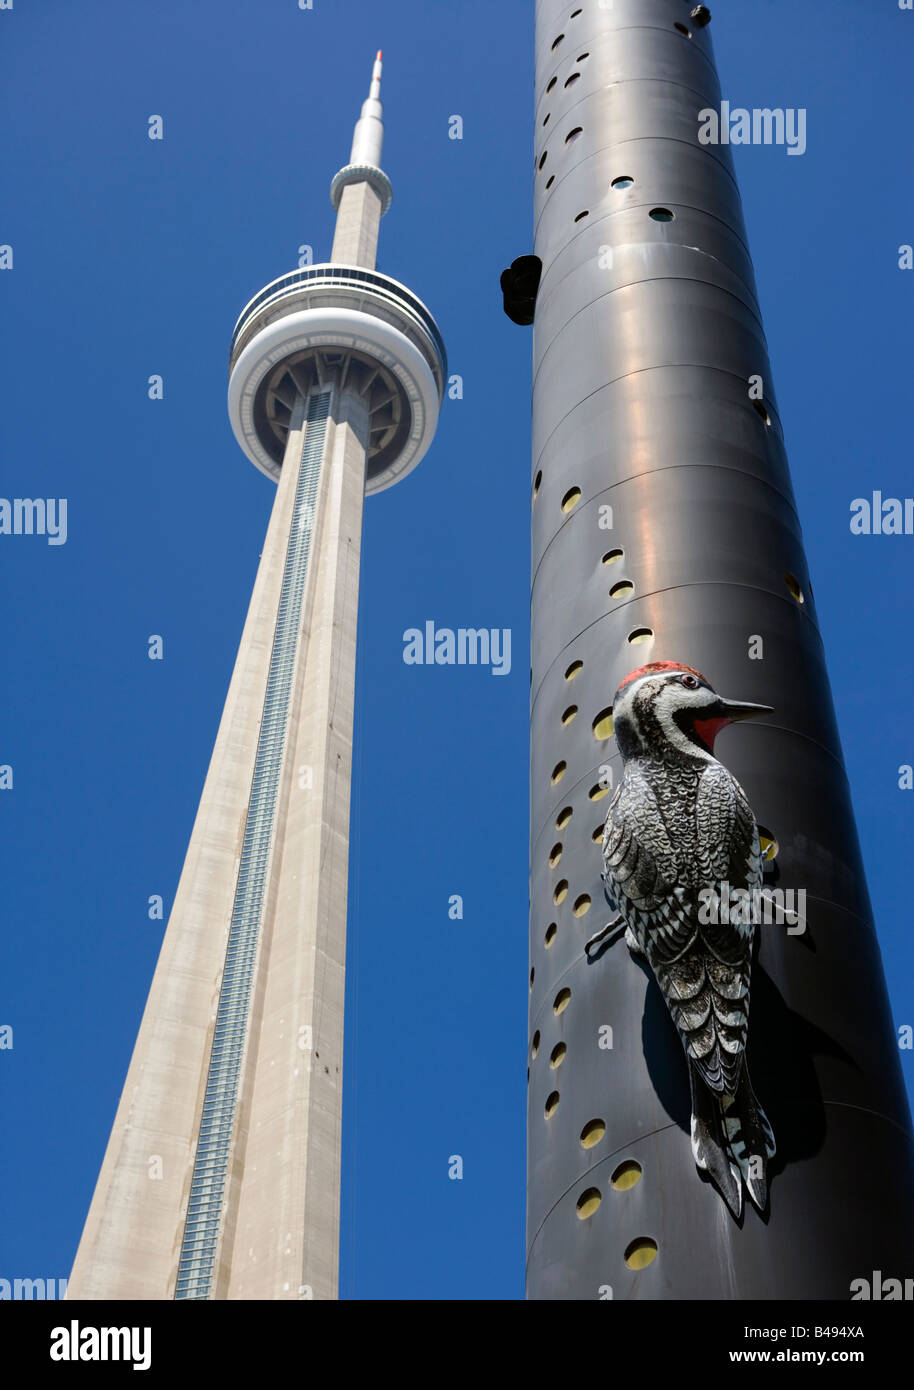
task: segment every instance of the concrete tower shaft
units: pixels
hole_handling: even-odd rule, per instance
[[[914,1230],[914,1183],[910,1123],[754,281],[729,147],[699,143],[700,111],[721,108],[709,28],[686,0],[615,0],[608,5],[539,0],[536,11],[535,252],[543,264],[534,320],[532,527],[531,972],[528,1143],[528,1293],[538,1298],[737,1298],[848,1298],[851,1278],[875,1269],[905,1270]],[[783,925],[759,926],[749,1031],[752,1078],[778,1138],[769,1213],[745,1212],[738,1224],[695,1168],[689,1137],[689,1090],[681,1047],[654,981],[621,943],[588,964],[583,943],[604,921],[599,833],[620,768],[610,716],[614,690],[628,671],[654,659],[697,666],[726,696],[773,705],[772,718],[723,733],[717,748],[779,848],[773,867],[779,887],[806,890],[808,931],[790,936]]]
[[[279,484],[213,757],[131,1064],[69,1286],[70,1298],[331,1299],[337,1295],[342,1064],[351,764],[361,528],[364,493],[390,486],[419,462],[434,435],[446,372],[443,342],[430,312],[407,289],[372,269],[386,177],[373,165],[340,171],[337,234],[368,250],[359,265],[323,264],[283,275],[251,299],[235,326],[230,353],[229,414],[238,441],[250,460]],[[353,147],[380,158],[380,54]]]

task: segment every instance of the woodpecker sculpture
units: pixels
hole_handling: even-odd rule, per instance
[[[772,1130],[751,1086],[746,1059],[754,923],[715,909],[733,888],[747,890],[754,900],[762,884],[762,861],[756,820],[740,784],[713,754],[715,736],[725,724],[771,712],[770,707],[721,699],[699,672],[673,662],[657,662],[634,670],[620,683],[613,705],[614,732],[625,770],[608,810],[602,842],[605,892],[617,917],[587,942],[586,952],[617,928],[632,952],[647,959],[684,1045],[688,1066],[692,1099],[691,1143],[696,1164],[712,1178],[735,1217],[741,1216],[744,1186],[760,1211],[768,1201],[767,1163],[776,1151]]]

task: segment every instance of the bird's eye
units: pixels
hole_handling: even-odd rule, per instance
[[[681,677],[681,683],[686,687],[690,689],[697,689],[699,685],[698,679],[694,676],[686,674]]]

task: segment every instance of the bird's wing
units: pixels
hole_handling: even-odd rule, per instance
[[[761,882],[761,863],[758,834],[754,816],[744,792],[737,780],[723,765],[715,761],[706,766],[699,783],[696,804],[697,837],[696,844],[699,871],[707,882],[725,880],[735,886],[753,888]]]
[[[676,854],[651,783],[641,771],[629,764],[608,811],[602,843],[605,881],[608,892],[652,967],[674,958],[686,949],[696,932],[695,916],[681,884]]]
[[[749,996],[754,923],[751,913],[736,912],[731,898],[726,912],[702,916],[699,949],[694,953],[695,979],[684,993],[694,991],[691,1001],[683,1006],[683,1023],[688,1037],[688,1051],[710,1088],[734,1094],[738,1083],[748,1028]],[[696,801],[696,851],[699,874],[705,886],[720,895],[723,884],[752,893],[761,883],[761,862],[758,832],[754,816],[740,784],[722,764],[710,763],[700,779]]]

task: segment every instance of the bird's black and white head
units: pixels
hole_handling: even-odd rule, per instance
[[[727,700],[718,695],[701,673],[690,667],[672,662],[656,662],[636,669],[627,675],[616,692],[613,707],[614,732],[622,759],[643,756],[665,757],[673,748],[681,754],[705,760],[713,756],[715,739],[721,728],[732,722],[772,712],[770,706]]]

